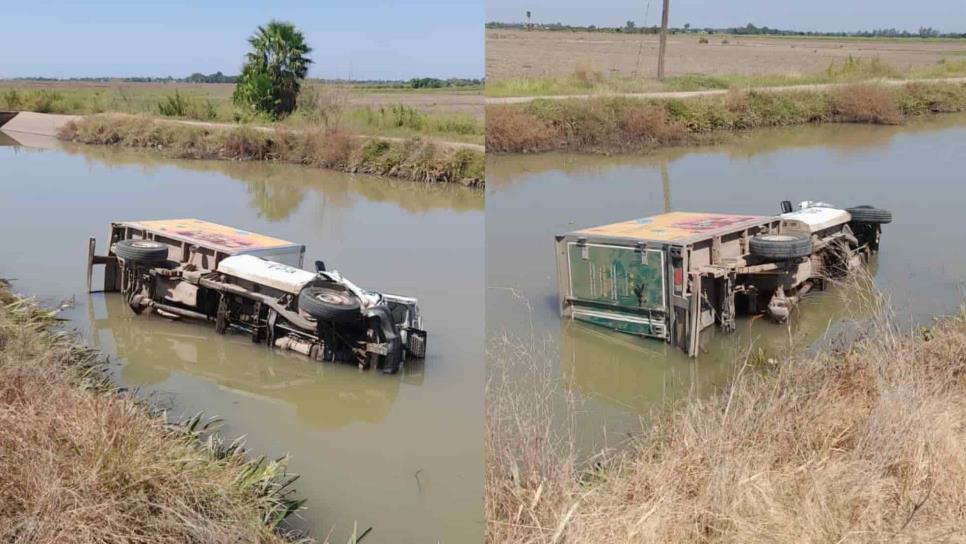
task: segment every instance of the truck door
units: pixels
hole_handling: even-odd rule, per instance
[[[667,318],[664,250],[584,242],[569,242],[568,247],[568,259],[570,286],[569,300],[571,304],[574,318],[628,333],[661,338],[667,338]]]

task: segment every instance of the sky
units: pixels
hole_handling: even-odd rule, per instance
[[[310,77],[354,79],[408,79],[414,77],[483,77],[484,68],[483,28],[484,10],[481,0],[258,0],[169,0],[165,1],[111,0],[36,0],[28,1],[0,0],[0,78],[39,76],[64,78],[77,77],[186,76],[195,72],[237,74],[248,46],[246,39],[262,24],[274,19],[292,22],[302,31],[313,50]]]
[[[966,0],[741,0],[670,0],[670,25],[680,27],[687,23],[696,28],[711,27],[717,28],[743,26],[750,22],[758,26],[799,30],[844,31],[878,28],[894,28],[915,31],[921,26],[932,27],[944,32],[966,32]],[[609,26],[623,26],[627,20],[634,20],[639,27],[660,24],[661,0],[597,0],[593,2],[570,0],[486,0],[486,21],[519,22],[525,20],[525,10],[531,10],[533,22]]]

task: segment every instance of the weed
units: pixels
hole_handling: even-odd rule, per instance
[[[472,149],[432,146],[434,152],[428,158],[416,152],[430,145],[418,137],[395,142],[384,139],[355,137],[346,129],[312,130],[269,129],[253,127],[212,128],[174,123],[137,116],[106,114],[87,117],[67,124],[59,135],[60,139],[79,143],[117,145],[126,147],[155,149],[166,156],[178,158],[244,160],[272,160],[356,172],[363,172],[429,182],[453,182],[475,186],[483,186],[483,153]],[[434,162],[432,168],[416,168],[418,162]]]
[[[946,539],[966,526],[966,462],[966,430],[961,423],[966,415],[966,314],[946,318],[924,333],[900,335],[877,300],[865,320],[863,339],[835,341],[828,349],[815,355],[784,358],[774,364],[760,351],[736,362],[735,376],[720,393],[707,398],[696,397],[653,414],[623,448],[578,452],[573,421],[579,412],[570,395],[554,386],[557,355],[512,339],[495,339],[488,350],[485,431],[485,507],[488,541],[510,544],[541,542],[572,544],[587,542],[801,542],[838,541],[845,535],[861,535],[861,541],[927,542]]]

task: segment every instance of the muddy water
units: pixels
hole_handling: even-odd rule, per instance
[[[735,372],[735,361],[752,351],[770,357],[809,348],[831,340],[865,316],[864,306],[832,289],[808,298],[798,316],[787,327],[749,318],[739,322],[737,335],[706,335],[702,355],[695,361],[657,341],[636,338],[577,323],[562,323],[558,314],[553,236],[576,229],[675,210],[762,214],[779,213],[779,201],[823,200],[844,207],[868,203],[893,210],[895,221],[884,228],[881,253],[872,266],[877,284],[891,300],[903,325],[926,322],[933,315],[957,311],[962,301],[966,259],[963,251],[966,155],[966,116],[948,116],[903,127],[831,126],[762,131],[716,146],[666,150],[647,156],[614,157],[555,154],[489,157],[487,167],[487,335],[532,330],[534,338],[549,338],[559,353],[551,354],[554,375],[582,401],[577,429],[580,440],[599,445],[605,427],[612,436],[637,427],[641,417],[662,403],[709,392],[726,385]]]
[[[483,194],[462,188],[430,186],[278,165],[164,160],[151,154],[90,148],[42,151],[0,146],[0,277],[16,278],[15,288],[51,303],[73,298],[76,306],[66,313],[73,325],[110,356],[119,382],[153,398],[179,418],[199,411],[225,419],[223,430],[228,439],[245,434],[251,453],[272,457],[291,454],[290,470],[302,475],[296,487],[309,506],[293,524],[322,539],[331,532],[333,542],[345,542],[357,522],[360,531],[374,527],[365,542],[482,542],[482,486]],[[306,262],[321,259],[362,286],[419,297],[430,337],[427,360],[393,377],[357,371],[354,367],[313,363],[259,346],[240,336],[216,336],[209,326],[132,315],[116,295],[85,295],[83,282],[87,237],[94,235],[103,249],[110,220],[197,217],[307,244]]]

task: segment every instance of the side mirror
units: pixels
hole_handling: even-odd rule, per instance
[[[320,260],[316,260],[315,262],[314,260],[315,268],[317,273],[323,272],[326,270],[324,262]]]
[[[782,200],[781,205],[782,213],[790,213],[793,211],[793,207],[791,202],[787,200]]]

